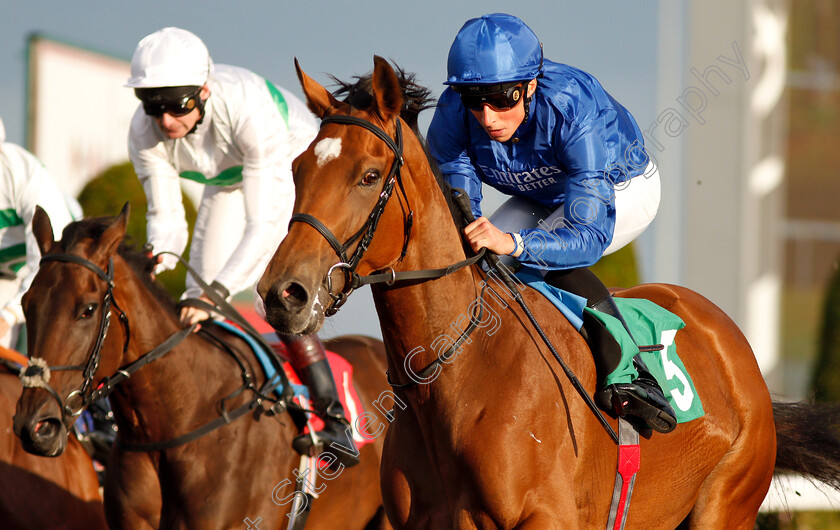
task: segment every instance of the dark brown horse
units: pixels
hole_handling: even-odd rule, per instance
[[[265,379],[245,341],[206,323],[198,333],[188,333],[171,350],[142,366],[133,364],[147,352],[168,350],[159,346],[182,331],[172,299],[152,280],[153,260],[122,245],[128,212],[126,207],[118,217],[89,219],[68,225],[60,242],[53,241],[49,218],[39,209],[32,224],[43,257],[41,267],[22,303],[27,321],[31,376],[47,380],[43,388],[26,388],[19,401],[14,428],[30,452],[57,454],[65,448],[67,419],[90,399],[91,393],[114,385],[110,397],[119,429],[118,441],[108,459],[105,483],[105,511],[111,528],[286,528],[286,515],[291,509],[300,458],[290,447],[298,428],[288,413],[274,409],[270,397],[254,400]],[[359,466],[324,469],[304,475],[322,493],[312,507],[308,528],[366,528],[387,525],[382,509],[378,475],[382,438],[362,446]],[[325,344],[353,364],[357,390],[366,408],[387,388],[384,379],[384,351],[380,341],[348,335]],[[213,422],[225,411],[232,420],[189,442],[145,450],[137,445],[171,441]],[[235,410],[247,410],[245,416],[233,420]],[[110,326],[106,314],[114,314]]]
[[[0,526],[8,530],[37,528],[52,529],[104,529],[106,525],[99,485],[91,458],[73,434],[68,437],[66,451],[55,459],[26,453],[12,430],[12,418],[15,404],[23,389],[18,375],[0,365]],[[20,363],[25,363],[26,359],[18,354]]]
[[[297,195],[294,222],[258,285],[272,327],[287,333],[314,333],[351,287],[371,283],[388,355],[388,371],[402,403],[387,434],[381,474],[386,513],[396,528],[605,528],[617,464],[617,446],[578,394],[518,304],[476,265],[437,272],[434,279],[416,271],[441,269],[468,259],[449,203],[429,165],[422,143],[399,116],[404,100],[397,75],[385,60],[375,57],[370,105],[363,109],[340,102],[298,67],[298,74],[310,108],[323,120],[319,135],[293,165]],[[837,438],[821,424],[812,428],[797,414],[774,420],[774,406],[748,343],[733,322],[707,299],[685,288],[658,284],[626,289],[621,296],[649,299],[680,316],[688,324],[677,336],[678,349],[706,409],[702,418],[680,425],[674,432],[641,440],[642,461],[629,510],[627,528],[751,528],[776,468],[803,470],[805,460],[816,464],[809,471],[838,480],[837,452],[826,462],[802,458],[802,448],[789,445],[791,429],[806,436],[823,428],[828,449],[837,450]],[[525,288],[523,296],[557,350],[591,395],[596,389],[596,372],[587,344],[578,332],[537,292]],[[777,461],[777,437],[785,459]]]

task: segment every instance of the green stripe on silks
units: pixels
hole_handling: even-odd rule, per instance
[[[26,256],[26,246],[24,242],[19,244],[0,249],[0,263],[3,263],[22,258]],[[21,264],[16,264],[17,268],[16,270],[20,269],[25,263]]]
[[[279,89],[266,79],[266,84],[270,94],[278,109],[278,110],[283,118],[287,128],[289,127],[288,118],[288,106],[286,101]]]
[[[14,209],[6,209],[4,210],[0,210],[0,229],[9,227],[22,225],[23,221]]]
[[[26,247],[25,243],[21,243],[0,250],[0,280],[10,280],[16,278],[18,271],[26,265]]]
[[[666,398],[674,409],[678,423],[684,423],[703,416],[704,412],[701,402],[691,379],[684,365],[677,354],[673,336],[686,325],[678,316],[645,299],[616,298],[615,302],[639,345],[665,345],[662,351],[644,352],[640,354],[643,361],[662,388]],[[606,377],[605,385],[630,382],[638,376],[631,359],[639,352],[638,347],[619,320],[605,313],[586,308],[594,316],[603,322],[620,344],[622,352],[622,358],[616,370]]]
[[[186,179],[198,182],[205,185],[218,186],[226,186],[236,184],[242,181],[242,174],[243,166],[236,166],[223,170],[218,176],[209,179],[199,172],[195,171],[182,171],[179,176]]]

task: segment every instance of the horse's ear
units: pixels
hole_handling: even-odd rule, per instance
[[[378,113],[384,121],[388,121],[399,114],[403,105],[403,100],[402,89],[398,78],[388,61],[379,56],[374,56],[374,70],[372,78],[372,89]]]
[[[39,206],[36,207],[32,222],[32,229],[40,251],[41,255],[47,254],[55,243],[50,219],[47,213]]]
[[[99,252],[103,254],[103,258],[109,257],[115,253],[119,244],[123,239],[125,235],[130,208],[129,202],[126,202],[123,207],[120,213],[105,230],[99,240]]]
[[[310,110],[319,118],[322,118],[328,114],[334,109],[340,106],[340,102],[326,89],[311,78],[302,70],[296,57],[295,60],[295,68]]]

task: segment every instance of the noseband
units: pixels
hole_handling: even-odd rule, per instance
[[[395,155],[380,196],[363,226],[342,245],[336,237],[323,223],[311,215],[303,213],[292,214],[290,225],[295,222],[304,222],[315,228],[326,240],[341,260],[330,268],[326,276],[326,289],[334,301],[325,311],[327,317],[335,314],[353,290],[364,284],[355,270],[371,241],[381,216],[393,192],[395,184],[399,184],[400,190],[408,203],[399,168],[404,164],[401,126],[398,117],[395,122],[395,140],[391,139],[385,131],[370,122],[353,116],[343,115],[331,115],[322,120],[321,127],[329,123],[337,123],[355,125],[370,131],[384,142]],[[344,269],[346,280],[341,292],[336,295],[332,294],[331,275],[335,269]],[[413,213],[410,209],[404,224],[404,241],[400,259],[405,256],[413,222]],[[356,240],[360,240],[353,254],[348,259],[347,252]],[[395,274],[392,268],[390,273]]]
[[[109,260],[107,272],[88,260],[72,254],[52,254],[42,256],[40,263],[52,261],[71,263],[83,266],[91,271],[106,283],[107,289],[103,297],[98,334],[85,364],[48,367],[43,360],[32,359],[29,366],[21,371],[21,377],[25,387],[41,387],[48,391],[58,403],[66,423],[67,418],[73,418],[81,414],[93,399],[93,392],[89,392],[101,359],[101,350],[110,325],[112,306],[116,312],[125,330],[123,353],[127,351],[130,338],[130,330],[127,317],[114,298],[113,293],[113,275],[114,271],[113,259]],[[84,379],[80,388],[71,392],[63,400],[48,383],[49,371],[81,371]],[[79,401],[78,407],[73,408],[69,401],[76,397]]]

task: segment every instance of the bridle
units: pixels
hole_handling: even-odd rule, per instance
[[[113,257],[109,261],[107,272],[89,260],[70,254],[51,254],[42,256],[40,264],[51,261],[77,264],[88,269],[106,283],[106,291],[103,296],[98,333],[85,364],[56,366],[48,367],[42,359],[32,359],[29,366],[22,370],[21,377],[25,386],[43,387],[57,402],[61,410],[66,425],[67,419],[78,417],[90,403],[103,396],[95,396],[96,391],[89,392],[101,360],[101,352],[110,324],[112,307],[116,313],[125,331],[123,353],[127,351],[130,339],[130,329],[127,316],[117,303],[113,295],[114,284],[113,279],[114,270]],[[83,381],[79,388],[72,391],[63,400],[48,383],[45,374],[49,371],[82,371]],[[37,384],[26,384],[27,378],[36,380]],[[76,408],[71,402],[75,398],[80,402]]]
[[[359,126],[374,134],[386,144],[395,155],[379,197],[363,226],[342,245],[329,228],[312,215],[304,213],[293,213],[290,222],[290,227],[295,222],[304,222],[315,228],[326,240],[338,256],[339,262],[330,267],[325,277],[325,288],[334,302],[325,310],[326,317],[335,314],[355,289],[365,285],[380,283],[391,285],[399,281],[432,279],[448,275],[481,259],[484,255],[484,249],[474,256],[444,268],[397,272],[390,266],[386,272],[361,276],[355,271],[368,247],[388,202],[397,184],[408,206],[408,213],[404,219],[404,235],[403,246],[398,261],[405,257],[410,238],[414,214],[411,209],[401,176],[400,169],[404,164],[402,131],[399,118],[395,118],[395,136],[393,140],[385,131],[368,121],[354,116],[344,115],[331,115],[322,119],[321,127],[329,123],[338,123]],[[342,269],[345,273],[345,281],[342,290],[337,294],[333,294],[331,276],[336,269]],[[358,239],[359,242],[352,255],[348,258],[347,251]]]
[[[290,225],[295,222],[304,222],[314,227],[327,241],[339,257],[339,262],[331,267],[326,276],[327,290],[334,302],[326,310],[327,317],[335,313],[346,301],[350,293],[361,285],[361,278],[356,272],[356,268],[367,250],[386,206],[393,192],[395,184],[399,184],[400,189],[407,202],[407,198],[400,174],[400,168],[404,163],[402,134],[399,118],[395,122],[395,140],[391,139],[385,131],[366,120],[348,115],[333,115],[324,118],[321,122],[321,127],[330,123],[339,123],[359,126],[373,133],[389,147],[394,154],[394,158],[379,197],[363,226],[342,245],[334,235],[324,224],[312,215],[304,213],[293,214],[290,220]],[[334,269],[343,269],[347,277],[341,293],[332,294],[331,276]],[[404,241],[400,259],[405,256],[413,222],[413,213],[410,209],[404,224]],[[356,240],[360,240],[352,255],[348,259],[347,252]]]

